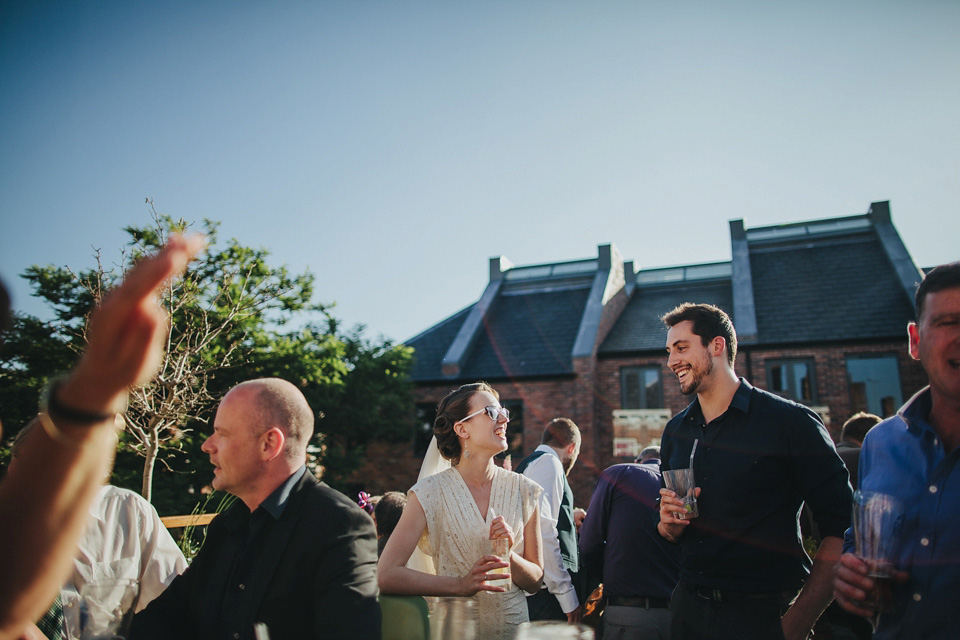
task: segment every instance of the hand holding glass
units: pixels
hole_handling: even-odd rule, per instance
[[[664,480],[667,488],[675,492],[678,497],[682,499],[684,511],[674,513],[678,519],[691,519],[698,516],[698,510],[695,492],[696,488],[694,474],[692,467],[683,469],[668,470],[663,472]]]
[[[486,540],[481,544],[481,555],[495,555],[502,561],[507,563],[507,567],[493,569],[488,573],[497,574],[502,577],[495,578],[498,580],[506,578],[509,573],[510,554],[509,539],[505,537]]]
[[[902,503],[896,498],[887,494],[859,491],[854,492],[853,515],[853,527],[855,547],[855,554],[868,566],[867,575],[878,581],[877,586],[869,596],[869,601],[861,603],[865,608],[880,610],[886,597],[886,580],[893,577],[895,569],[894,561],[899,537],[899,527],[903,512]]]

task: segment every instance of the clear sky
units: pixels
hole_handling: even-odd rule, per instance
[[[337,302],[333,315],[399,341],[411,337],[477,299],[488,282],[488,258],[504,254],[517,265],[596,257],[597,245],[612,242],[640,268],[730,259],[728,220],[743,217],[749,227],[865,213],[871,201],[890,200],[895,225],[921,267],[960,259],[960,1],[592,1],[139,1],[4,0],[0,8],[0,274],[13,290],[15,307],[39,314],[18,274],[33,263],[90,267],[93,246],[116,258],[125,226],[149,223],[146,196],[172,217],[221,220],[221,236],[270,250],[274,262],[318,275],[318,301]]]

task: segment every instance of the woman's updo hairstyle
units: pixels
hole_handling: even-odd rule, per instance
[[[460,441],[453,427],[458,422],[470,413],[470,400],[477,393],[486,391],[499,400],[499,394],[485,381],[463,385],[450,393],[439,403],[433,429],[441,455],[455,465],[459,463],[462,451]]]

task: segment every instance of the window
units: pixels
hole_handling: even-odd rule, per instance
[[[507,427],[508,450],[498,455],[498,458],[502,460],[506,455],[510,455],[514,466],[522,460],[524,455],[523,438],[524,433],[523,424],[523,402],[520,400],[505,400],[501,399],[501,405],[510,411],[510,421]]]
[[[879,355],[847,356],[847,375],[851,398],[851,413],[866,411],[885,418],[893,415],[902,403],[901,389],[897,357],[892,354]]]
[[[426,453],[433,434],[433,423],[436,416],[436,404],[432,403],[416,403],[416,418],[414,422],[413,445],[413,455],[418,458],[422,458]]]
[[[786,359],[766,361],[768,389],[772,392],[800,403],[808,405],[817,403],[817,396],[814,372],[814,363],[812,359]]]
[[[621,384],[621,409],[642,409],[663,408],[663,399],[661,377],[661,370],[659,366],[633,366],[620,368]]]

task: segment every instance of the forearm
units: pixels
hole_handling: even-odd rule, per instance
[[[40,425],[34,425],[23,444],[17,461],[0,486],[0,513],[6,523],[16,520],[16,526],[0,527],[0,549],[15,550],[7,554],[5,571],[0,576],[0,640],[16,636],[24,625],[38,619],[49,606],[70,570],[79,538],[89,517],[89,506],[106,477],[116,440],[110,421],[101,425],[77,426],[59,418],[56,426],[65,442],[56,442]]]
[[[528,593],[536,593],[541,587],[544,572],[541,566],[534,562],[528,560],[519,554],[511,552],[510,570],[513,582],[519,587]]]
[[[838,537],[825,537],[820,545],[810,573],[798,597],[783,618],[783,627],[786,638],[805,638],[821,614],[833,599],[833,577],[835,565],[839,560],[842,549],[842,540]]]
[[[386,594],[406,595],[441,596],[462,596],[469,595],[466,591],[460,577],[444,576],[438,576],[410,569],[404,566],[385,567],[381,565],[378,569],[378,575],[377,580],[380,591]]]

